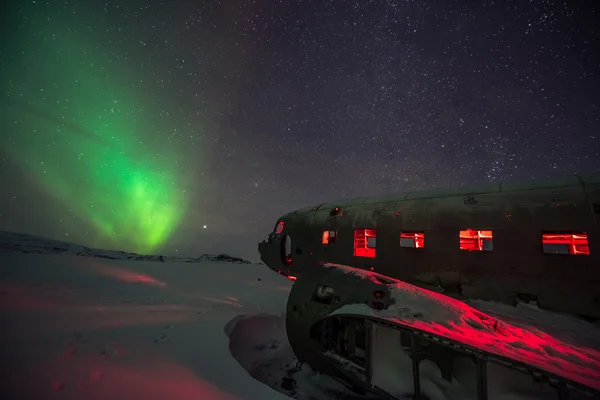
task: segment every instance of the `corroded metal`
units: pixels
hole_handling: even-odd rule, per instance
[[[298,277],[326,262],[338,263],[366,270],[371,270],[458,298],[490,300],[511,304],[521,300],[536,301],[541,308],[600,319],[600,230],[597,221],[600,210],[600,176],[572,176],[564,179],[542,182],[511,183],[505,182],[485,187],[424,191],[338,201],[309,206],[283,215],[277,222],[284,223],[281,232],[274,231],[258,246],[263,262],[272,269],[289,276]],[[586,232],[590,255],[543,254],[540,235],[545,232]],[[493,230],[493,250],[482,252],[459,251],[459,232],[465,229]],[[376,258],[354,257],[354,229],[376,229]],[[425,234],[425,247],[421,249],[400,247],[400,233],[404,231],[419,231]],[[323,231],[336,231],[335,244],[322,244]],[[284,245],[285,240],[292,242],[287,252]]]

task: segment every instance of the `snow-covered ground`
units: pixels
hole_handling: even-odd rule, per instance
[[[135,257],[126,253],[87,249],[83,253],[80,246],[4,232],[0,237],[0,337],[2,360],[0,371],[0,399],[196,399],[289,399],[288,394],[298,399],[332,399],[345,390],[341,384],[312,372],[307,367],[295,369],[296,363],[286,338],[284,316],[287,298],[292,282],[261,265],[226,261],[209,256],[193,261],[181,259],[158,262],[160,257]]]
[[[289,398],[319,400],[365,398],[349,392],[340,382],[313,372],[309,367],[298,365],[287,341],[284,315],[287,298],[292,282],[261,265],[229,257],[204,256],[192,259],[147,256],[93,249],[31,236],[1,232],[0,238],[0,337],[2,360],[0,371],[0,399],[258,399],[265,400]],[[516,320],[528,321],[529,316],[511,308],[503,311],[514,314]],[[579,329],[569,316],[560,325]],[[504,306],[482,303],[480,307],[487,307],[502,312]]]

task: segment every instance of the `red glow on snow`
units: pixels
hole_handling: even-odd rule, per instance
[[[558,234],[552,233],[546,233],[542,235],[542,241],[543,245],[568,245],[569,250],[569,254],[576,255],[590,255],[587,233],[562,233]]]
[[[534,329],[525,329],[499,321],[482,313],[487,319],[483,318],[474,310],[465,304],[463,311],[463,318],[460,322],[450,321],[445,325],[436,322],[412,321],[408,324],[420,329],[479,348],[499,356],[505,356],[591,387],[600,389],[600,352],[587,348],[582,348],[563,342],[544,332]],[[480,327],[488,324],[487,328]],[[406,321],[397,321],[402,324]]]
[[[387,309],[376,311],[375,317],[402,325],[411,326],[468,345],[533,366],[551,373],[600,390],[600,351],[564,342],[536,328],[525,329],[503,322],[476,309],[456,299],[431,291],[373,272],[340,265],[326,264],[344,269],[348,273],[360,275],[374,283],[385,282],[393,299],[395,291],[402,300],[400,309],[395,309],[393,304]],[[411,311],[411,305],[416,305],[410,316],[405,316],[407,309]],[[413,311],[423,315],[417,317],[411,316]],[[378,309],[381,305],[372,303],[372,308]]]
[[[124,283],[133,283],[154,286],[165,287],[166,283],[159,280],[147,274],[136,272],[123,268],[111,266],[107,263],[103,263],[89,259],[83,259],[78,263],[92,270],[97,274],[109,277]]]
[[[137,273],[118,268],[111,268],[103,271],[106,276],[109,276],[126,283],[139,283],[148,285],[161,286],[166,286],[166,283],[163,282],[144,274]]]
[[[130,283],[140,283],[150,285],[162,286],[166,286],[166,283],[163,282],[144,274],[138,274],[130,272],[124,270],[115,271],[115,276],[121,279],[122,281]]]
[[[376,230],[370,229],[359,229],[354,231],[354,256],[361,257],[375,258],[376,254],[376,250],[375,246],[370,245],[369,241],[372,237],[373,241],[376,237]]]
[[[469,229],[460,231],[460,249],[470,251],[484,251],[484,242],[487,240],[492,240],[493,238],[491,230],[476,230]]]
[[[0,291],[2,294],[0,297],[0,310],[8,309],[37,310],[41,310],[48,309],[51,305],[51,303],[44,299],[37,292],[34,287],[29,287],[21,285],[12,285],[0,284]]]
[[[35,374],[37,384],[27,389],[27,380],[20,382],[23,387],[22,392],[30,394],[27,398],[38,398],[33,394],[42,393],[44,389],[38,383],[47,382],[45,387],[55,391],[64,392],[65,399],[86,398],[119,399],[170,399],[193,400],[200,399],[233,400],[237,397],[218,387],[182,363],[177,362],[166,357],[152,354],[152,350],[137,348],[126,354],[111,353],[108,357],[100,358],[94,355],[79,354],[74,359],[50,362],[42,361],[30,372]]]
[[[400,243],[401,247],[405,247],[424,248],[424,232],[402,232],[400,235]]]

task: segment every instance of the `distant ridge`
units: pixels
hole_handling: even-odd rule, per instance
[[[213,255],[205,254],[198,257],[189,257],[189,258],[158,255],[145,255],[120,251],[89,248],[89,247],[67,242],[26,234],[4,231],[0,231],[0,252],[13,252],[43,254],[66,254],[87,257],[121,260],[146,261],[153,262],[174,262],[195,263],[220,262],[242,264],[254,264],[242,258],[230,256],[226,254]]]

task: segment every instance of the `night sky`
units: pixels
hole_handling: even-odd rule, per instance
[[[221,251],[257,260],[256,244],[272,230],[279,215],[299,207],[347,197],[557,176],[600,171],[600,9],[595,1],[354,0],[306,1],[227,0],[219,1],[30,1],[3,4],[1,54],[0,229],[36,234],[93,246],[139,252],[190,255]]]

